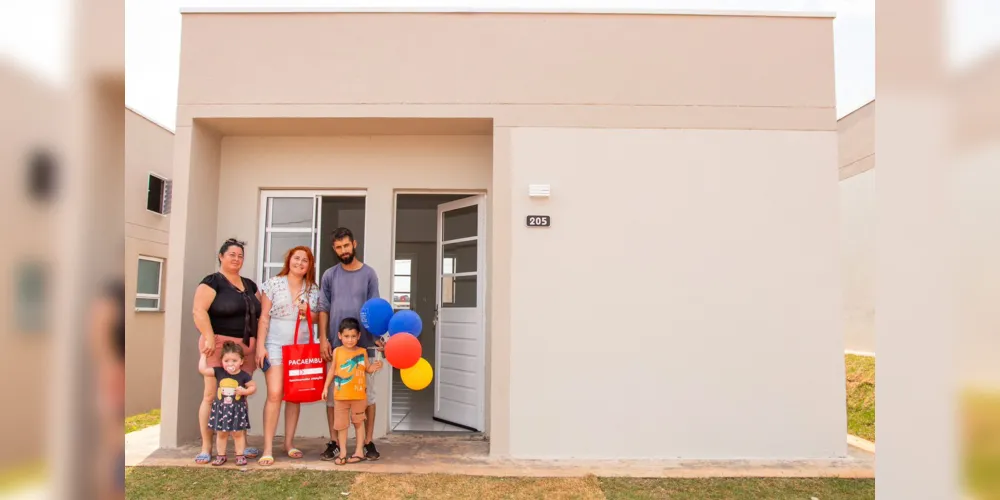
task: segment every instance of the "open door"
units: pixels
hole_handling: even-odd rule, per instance
[[[485,246],[485,195],[476,195],[438,206],[437,265],[438,289],[435,313],[436,350],[434,419],[476,431],[484,430],[485,400]]]

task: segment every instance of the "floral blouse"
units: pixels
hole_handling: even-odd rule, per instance
[[[272,303],[270,314],[272,318],[293,320],[297,318],[298,312],[297,301],[299,297],[291,298],[287,276],[272,277],[262,285],[261,291],[269,298]],[[314,284],[305,286],[299,296],[307,295],[309,305],[315,317],[319,296],[319,287]]]

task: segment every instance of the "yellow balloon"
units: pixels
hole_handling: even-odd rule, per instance
[[[417,391],[424,389],[430,384],[433,378],[433,369],[427,360],[421,357],[418,362],[411,367],[400,371],[402,381],[406,386],[412,390]]]

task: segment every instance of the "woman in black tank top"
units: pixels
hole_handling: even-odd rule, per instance
[[[255,370],[255,356],[257,325],[261,312],[258,288],[254,282],[240,275],[244,259],[244,242],[229,238],[223,243],[217,256],[220,264],[220,271],[204,277],[195,292],[193,312],[194,322],[201,335],[199,342],[199,350],[206,355],[208,366],[213,367],[221,366],[221,347],[224,342],[230,340],[240,343],[244,353],[244,362],[242,370],[252,375]],[[199,423],[202,440],[201,453],[195,457],[195,463],[206,464],[210,462],[212,457],[213,433],[208,424],[212,403],[217,388],[215,377],[204,377],[204,397],[199,409]],[[255,458],[259,453],[259,449],[247,447],[244,454],[248,458]],[[224,454],[224,450],[218,450],[218,454]]]

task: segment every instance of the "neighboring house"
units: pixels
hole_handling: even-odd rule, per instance
[[[875,100],[867,104],[838,120],[840,196],[841,251],[843,321],[845,349],[850,352],[865,353],[875,353],[874,317],[875,313],[875,287],[874,283],[875,263],[875,171]]]
[[[125,110],[125,266],[126,310],[126,416],[159,408],[162,374],[164,317],[164,297],[170,225],[168,188],[171,183],[174,133],[130,109]]]
[[[522,458],[798,458],[846,456],[846,417],[838,255],[837,143],[832,16],[826,14],[538,12],[359,12],[221,9],[184,12],[166,297],[162,445],[171,448],[197,439],[196,413],[203,391],[191,305],[198,281],[215,270],[219,243],[230,236],[248,240],[244,275],[259,281],[275,273],[287,248],[303,242],[318,251],[320,272],[331,265],[329,229],[340,223],[358,232],[364,261],[379,273],[381,297],[432,289],[435,307],[421,337],[434,361],[433,417],[489,435],[491,456]],[[377,438],[390,432],[392,373],[378,374]],[[304,408],[298,434],[321,437],[328,431],[321,407]],[[404,244],[398,212],[429,218],[430,239],[411,234]],[[252,432],[260,433],[261,395],[251,399]],[[433,241],[430,266],[419,264],[426,241]],[[626,425],[603,425],[613,415]]]
[[[955,212],[949,219],[954,222],[955,278],[956,366],[962,383],[983,386],[1000,386],[1000,367],[996,355],[1000,350],[1000,261],[1000,229],[996,214],[1000,213],[1000,171],[997,160],[1000,154],[1000,103],[995,94],[1000,85],[1000,56],[993,55],[956,74],[952,113],[946,130],[954,163],[948,167],[954,183],[941,188],[949,189]],[[875,298],[876,212],[875,123],[876,103],[873,101],[839,120],[841,244],[843,275],[843,306],[845,348],[854,351],[875,352]]]

